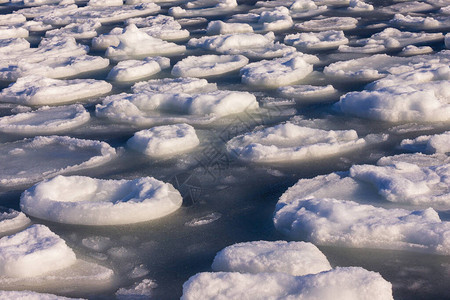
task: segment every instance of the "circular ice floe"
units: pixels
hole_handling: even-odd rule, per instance
[[[355,41],[354,44],[357,46],[351,46],[343,45],[339,46],[339,51],[344,52],[369,53],[378,53],[402,48],[409,45],[427,42],[433,42],[442,40],[444,37],[442,33],[407,32],[392,28],[387,28],[382,31],[375,34],[368,38]]]
[[[142,60],[132,60],[122,61],[117,64],[108,74],[107,79],[118,81],[133,81],[153,75],[161,71],[162,70],[170,67],[170,59],[165,57],[149,57]]]
[[[294,25],[295,29],[303,31],[314,31],[314,32],[318,31],[341,30],[348,30],[353,29],[357,27],[358,20],[356,18],[348,17],[330,17],[328,18],[320,19],[307,21],[300,23]]]
[[[283,97],[292,98],[301,103],[310,102],[319,102],[328,101],[338,96],[337,90],[331,85],[323,86],[301,85],[294,85],[292,86],[286,86],[278,88],[278,91]]]
[[[341,97],[340,101],[335,104],[336,108],[347,114],[354,115],[365,118],[390,122],[446,122],[450,121],[450,80],[443,80],[441,81],[435,81],[418,84],[402,85],[402,84],[390,86],[374,90],[348,93]]]
[[[53,271],[69,267],[76,262],[76,258],[75,254],[66,244],[62,239],[43,225],[32,225],[27,229],[14,235],[0,238],[0,277],[13,277],[20,278],[38,276]]]
[[[157,126],[147,130],[143,130],[135,133],[133,137],[129,139],[127,143],[129,147],[150,156],[158,157],[169,156],[189,151],[199,145],[199,140],[193,127],[187,124],[176,124],[174,125]]]
[[[225,299],[303,299],[307,300],[320,299],[353,300],[392,300],[392,285],[384,279],[379,273],[373,272],[357,267],[347,267],[305,276],[296,276],[280,273],[268,273],[250,274],[234,272],[200,273],[191,277],[183,286],[183,293],[182,300],[207,299],[213,299],[219,295]]]
[[[0,291],[0,298],[5,299],[16,299],[37,300],[83,300],[80,298],[69,298],[52,294],[44,293],[40,293],[29,291]]]
[[[309,58],[301,53],[293,53],[284,56],[284,57],[272,60],[265,60],[249,64],[241,69],[242,82],[249,85],[260,86],[272,88],[291,84],[302,79],[312,72],[313,66],[308,62]]]
[[[444,255],[450,255],[450,222],[441,221],[436,211],[431,208],[419,211],[412,211],[404,209],[387,209],[361,204],[351,201],[346,201],[329,198],[303,198],[294,196],[287,202],[280,200],[277,205],[274,217],[275,228],[292,239],[306,240],[319,245],[330,245],[361,248],[375,248],[405,250],[434,253]]]
[[[61,28],[50,30],[45,33],[45,37],[53,37],[57,36],[59,37],[64,36],[73,37],[76,39],[89,39],[98,35],[96,29],[101,27],[101,22],[92,21],[88,20],[88,21],[81,23],[73,23]]]
[[[427,46],[422,46],[418,47],[413,45],[409,45],[405,47],[404,47],[401,52],[400,55],[405,56],[411,56],[416,55],[429,54],[433,52],[433,50],[431,47]]]
[[[289,122],[235,137],[227,143],[227,150],[232,153],[236,154],[242,160],[254,162],[288,162],[311,159],[317,159],[341,154],[364,147],[368,142],[364,139],[358,137],[356,131],[352,130],[324,130],[300,126]]]
[[[31,221],[24,213],[11,209],[6,209],[5,211],[1,212],[0,213],[0,234],[8,233],[9,232],[16,231],[23,228],[27,226],[31,223]],[[0,211],[3,210],[0,206]]]
[[[205,77],[221,75],[238,70],[247,65],[249,60],[245,56],[239,55],[204,55],[202,56],[190,56],[176,63],[172,70],[172,75],[180,77]]]
[[[10,38],[25,38],[29,36],[29,34],[28,30],[25,29],[20,27],[4,25],[0,25],[0,37],[5,39]]]
[[[171,184],[165,183],[150,177],[146,177],[133,180],[104,180],[78,176],[65,177],[60,175],[56,177],[39,183],[25,191],[21,197],[20,204],[22,209],[25,213],[38,218],[60,223],[87,225],[116,225],[142,222],[163,217],[177,210],[182,205],[182,198],[180,194]]]
[[[284,43],[294,46],[300,49],[311,50],[323,50],[334,49],[349,42],[345,36],[343,31],[330,30],[316,33],[301,33],[286,35],[284,39]]]
[[[222,35],[226,34],[247,33],[253,33],[253,29],[249,24],[243,23],[226,23],[222,21],[218,20],[214,21],[210,21],[208,24],[207,29],[207,34],[210,35]]]
[[[206,124],[211,122],[218,118],[233,114],[241,113],[247,110],[253,110],[259,107],[256,97],[252,94],[247,92],[221,91],[223,90],[204,93],[196,93],[192,95],[176,92],[164,93],[142,92],[135,94],[121,94],[107,97],[102,104],[96,106],[96,115],[100,117],[105,117],[114,121],[132,124],[139,126],[149,126],[164,123],[175,123]]]
[[[68,286],[76,290],[82,288],[86,291],[92,288],[104,288],[111,284],[114,273],[109,269],[93,263],[89,263],[83,260],[77,259],[74,253],[59,236],[52,232],[45,225],[33,225],[23,231],[0,239],[0,284],[5,290],[22,289],[32,289],[49,290],[57,292],[67,291]]]
[[[133,24],[126,27],[121,35],[118,36],[119,42],[118,46],[112,46],[107,49],[105,55],[110,58],[117,61],[124,60],[136,57],[149,56],[182,54],[186,50],[186,46],[181,46],[174,43],[167,42],[149,35],[139,29]]]
[[[0,39],[0,53],[9,53],[13,51],[21,51],[30,48],[30,44],[26,39],[22,38],[12,38],[8,39]]]
[[[332,269],[326,257],[317,247],[310,243],[278,241],[275,242],[261,241],[240,243],[229,246],[217,253],[212,264],[213,271],[233,272],[246,273],[284,273],[296,276],[314,274]]]
[[[165,78],[163,79],[155,79],[137,83],[132,86],[132,91],[135,93],[147,92],[150,93],[179,93],[192,94],[210,92],[217,90],[217,85],[214,83],[208,83],[207,79],[191,78]]]
[[[383,54],[379,54],[366,57],[333,63],[324,68],[324,74],[329,77],[335,80],[348,81],[373,81],[391,75],[398,75],[402,73],[412,72],[416,70],[419,71],[422,67],[427,67],[431,69],[437,68],[441,66],[448,66],[450,59],[450,51],[445,50],[433,55],[422,55],[410,57],[396,57]]]
[[[180,24],[172,17],[163,15],[159,15],[155,16],[151,16],[144,18],[137,18],[129,19],[125,22],[127,25],[134,24],[147,34],[156,38],[168,41],[172,41],[183,40],[188,38],[190,34],[188,30],[182,29]]]
[[[395,14],[394,18],[390,22],[392,25],[400,27],[405,27],[409,29],[421,30],[440,29],[444,29],[450,27],[450,20],[445,17],[436,17],[438,18],[430,17],[425,17],[405,15],[399,14]]]
[[[51,136],[47,137],[37,137],[30,139],[25,139],[20,141],[0,144],[0,186],[15,186],[28,184],[60,174],[99,166],[106,163],[115,158],[116,154],[115,150],[105,142],[78,139],[62,136]]]
[[[30,135],[53,134],[71,129],[79,126],[89,121],[90,119],[90,115],[83,106],[79,104],[55,107],[44,106],[34,111],[21,113],[15,115],[2,117],[0,119],[0,132]]]
[[[28,105],[52,105],[73,102],[82,99],[100,96],[108,93],[112,90],[112,85],[102,80],[85,79],[61,80],[32,75],[20,78],[14,83],[0,92],[0,101]]]

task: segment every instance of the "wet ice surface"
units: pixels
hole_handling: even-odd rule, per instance
[[[188,1],[92,1],[0,1],[0,41],[0,236],[23,232],[30,224],[43,224],[60,237],[78,258],[71,269],[55,271],[23,280],[0,277],[1,289],[24,290],[91,299],[133,298],[177,299],[183,294],[183,284],[194,274],[205,293],[214,284],[250,284],[239,292],[260,291],[262,281],[293,295],[305,291],[317,280],[333,281],[337,275],[348,290],[360,294],[359,279],[378,284],[376,290],[387,288],[383,298],[390,298],[390,285],[395,299],[449,299],[450,259],[448,255],[449,189],[449,163],[450,69],[449,2],[442,0],[416,1],[391,1],[303,0],[241,1],[210,0]],[[274,276],[260,271],[287,270],[298,256],[316,261],[320,255],[296,244],[306,240],[314,242],[327,259],[332,270],[308,281],[296,274]],[[155,189],[138,189],[137,181],[153,177],[161,189],[171,184],[181,195],[167,211],[146,213],[142,205],[152,199],[158,209],[168,208]],[[281,219],[281,195],[295,185],[290,191],[303,200],[286,205]],[[216,266],[234,265],[234,259],[244,261],[240,270],[259,274],[237,274],[234,268],[223,269]],[[22,193],[43,180],[40,194],[21,198]],[[229,251],[226,258],[214,264],[214,258],[219,251]],[[101,219],[128,225],[100,226]],[[193,279],[186,290],[199,291]],[[129,210],[113,211],[119,206],[129,206]],[[57,181],[67,177],[68,186]],[[329,289],[310,291],[336,293]],[[329,217],[315,220],[318,213]]]

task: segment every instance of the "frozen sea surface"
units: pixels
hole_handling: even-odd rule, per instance
[[[265,286],[277,287],[264,295],[282,298],[313,293],[323,299],[338,290],[375,299],[373,293],[387,299],[449,299],[450,261],[448,235],[450,216],[449,182],[450,80],[450,3],[446,0],[405,1],[319,0],[159,0],[155,1],[119,0],[0,0],[0,239],[13,239],[22,250],[14,260],[4,252],[0,265],[20,263],[17,272],[30,278],[12,277],[7,269],[0,267],[0,297],[63,297],[93,299],[173,299],[184,298],[213,298],[217,287],[236,286],[222,290],[222,296],[262,298]],[[70,266],[39,275],[58,257]],[[63,249],[52,254],[36,254],[37,249]],[[30,266],[27,253],[37,256]],[[312,288],[319,280],[327,286]],[[299,268],[305,264],[316,269]]]

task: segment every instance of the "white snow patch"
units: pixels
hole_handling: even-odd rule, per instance
[[[40,293],[29,291],[0,291],[0,298],[5,299],[11,299],[32,300],[83,300],[80,298],[69,298],[52,294],[44,293]]]
[[[120,288],[115,294],[118,299],[146,299],[151,298],[153,294],[153,290],[158,286],[156,282],[152,280],[148,279],[145,279],[135,284],[131,287],[127,289],[125,288]]]
[[[101,23],[94,21],[88,20],[82,23],[73,23],[68,25],[61,28],[46,31],[45,35],[47,38],[56,37],[72,37],[76,39],[89,39],[97,36],[97,29],[101,27]]]
[[[450,132],[448,131],[441,134],[430,135],[420,136],[414,139],[406,139],[401,142],[400,147],[405,150],[416,151],[428,154],[442,153],[444,154],[450,152]]]
[[[301,103],[308,102],[318,102],[327,101],[336,97],[338,94],[337,90],[331,85],[322,86],[302,85],[293,85],[291,86],[286,86],[278,88],[278,92],[284,97],[288,98],[292,98]]]
[[[222,21],[218,20],[214,21],[210,21],[208,24],[207,29],[207,34],[210,35],[222,35],[227,34],[248,33],[253,33],[253,29],[249,24],[243,23],[226,23]]]

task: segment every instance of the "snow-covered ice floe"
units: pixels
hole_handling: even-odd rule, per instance
[[[369,53],[378,53],[400,49],[409,45],[427,42],[435,42],[445,39],[442,33],[407,32],[392,28],[387,28],[382,31],[375,34],[368,38],[355,41],[353,46],[343,45],[339,46],[339,51],[344,52]]]
[[[142,3],[144,4],[133,5],[111,6],[86,6],[60,13],[52,14],[48,16],[45,15],[39,19],[45,23],[57,26],[67,25],[71,23],[82,23],[90,20],[99,22],[103,24],[123,21],[130,18],[150,15],[160,11],[160,7],[154,3]]]
[[[308,0],[299,0],[295,1],[289,1],[289,5],[290,13],[291,17],[295,19],[298,18],[302,18],[311,17],[324,13],[328,9],[326,5],[318,5],[314,2],[316,1]]]
[[[80,298],[71,298],[45,293],[40,293],[29,291],[0,291],[0,298],[7,299],[13,299],[34,300],[83,300]]]
[[[450,222],[442,221],[433,208],[422,210],[410,210],[399,208],[383,208],[357,202],[379,202],[387,201],[404,205],[417,205],[421,207],[428,207],[449,208],[450,204],[449,160],[447,155],[404,154],[380,159],[376,165],[353,165],[349,172],[324,175],[309,179],[302,179],[282,195],[276,207],[274,218],[275,227],[290,238],[305,240],[321,245],[331,245],[362,248],[376,248],[419,251],[446,255],[450,255]]]
[[[450,28],[450,19],[446,17],[436,17],[436,18],[428,16],[428,17],[413,16],[400,14],[395,14],[394,18],[390,20],[390,24],[399,27],[404,27],[408,29],[422,30],[441,29]]]
[[[419,70],[423,67],[436,68],[443,66],[448,65],[450,61],[450,51],[445,50],[431,55],[421,55],[410,57],[396,57],[383,54],[372,55],[372,56],[336,62],[329,65],[324,68],[324,74],[328,77],[334,80],[347,81],[357,81],[364,82],[373,81],[390,75],[394,75]]]
[[[265,241],[257,241],[253,242],[247,242],[235,244],[227,247],[217,253],[212,264],[213,271],[248,273],[284,273],[296,276],[300,276],[310,274],[315,274],[321,272],[330,270],[331,267],[326,257],[317,247],[310,243],[278,241],[273,242]]]
[[[143,279],[142,281],[135,284],[129,288],[120,288],[115,294],[116,298],[119,300],[142,299],[147,299],[152,298],[154,293],[154,289],[158,287],[158,284],[154,281],[150,279]]]
[[[164,69],[170,68],[170,59],[165,57],[148,57],[142,60],[128,60],[119,62],[117,65],[113,67],[107,76],[107,79],[115,81],[120,81],[124,82],[129,81],[135,81],[140,79],[145,78],[158,73]]]
[[[65,291],[75,290],[82,286],[87,289],[91,288],[106,287],[111,284],[114,274],[112,270],[105,267],[76,258],[75,252],[67,246],[64,240],[54,233],[47,227],[43,225],[33,225],[28,228],[20,232],[13,235],[4,237],[0,239],[0,253],[2,254],[0,260],[0,283],[3,288],[8,290],[13,289],[34,289],[67,290]]]
[[[183,40],[188,38],[190,34],[188,30],[182,28],[179,22],[174,19],[173,17],[164,15],[159,15],[155,16],[151,16],[144,18],[134,18],[126,20],[125,25],[134,24],[143,31],[149,35],[160,39],[170,41],[174,41]]]
[[[209,21],[207,28],[207,34],[210,35],[221,35],[228,34],[249,33],[253,33],[253,27],[246,23],[226,23],[222,21],[219,20]]]
[[[138,28],[133,23],[124,29],[122,34],[116,36],[120,43],[116,46],[111,46],[107,48],[105,55],[110,58],[117,61],[148,56],[169,55],[181,54],[185,52],[186,47],[162,40],[151,36]]]
[[[300,103],[304,103],[321,102],[328,101],[337,97],[339,92],[331,85],[322,86],[302,85],[293,85],[291,86],[286,86],[278,88],[278,92],[284,97],[289,98],[293,98],[296,102]]]
[[[406,1],[408,2],[403,2],[397,3],[387,6],[381,8],[377,11],[382,12],[388,14],[403,14],[408,13],[423,12],[432,10],[437,9],[431,4],[427,3],[423,1]]]
[[[15,38],[25,38],[29,36],[29,31],[24,28],[18,27],[11,25],[0,25],[0,40],[2,39]]]
[[[440,153],[444,154],[450,152],[450,132],[447,131],[441,134],[430,135],[420,136],[414,139],[406,139],[401,142],[400,146],[402,149],[417,152],[428,154],[433,154]]]
[[[314,56],[304,54],[299,52],[295,52],[273,60],[265,60],[249,64],[241,69],[242,82],[249,85],[266,87],[270,88],[274,88],[291,84],[299,81],[304,78],[313,71],[313,63],[319,62],[318,58]]]
[[[356,18],[348,17],[330,17],[328,18],[305,21],[306,22],[296,23],[294,26],[295,29],[303,31],[311,31],[315,32],[319,31],[340,30],[348,30],[353,29],[357,27],[358,20]]]
[[[282,162],[302,161],[339,155],[362,148],[373,142],[380,142],[386,139],[386,136],[378,136],[370,135],[365,138],[359,138],[356,130],[325,130],[301,126],[288,122],[281,124],[277,125],[238,136],[230,140],[227,144],[227,150],[245,161],[265,163]]]
[[[10,47],[10,51],[4,51],[0,57],[0,80],[7,81],[13,81],[21,77],[29,75],[39,75],[54,78],[68,77],[105,68],[109,65],[109,60],[101,57],[85,55],[89,49],[88,47],[77,43],[73,37],[55,37],[51,38],[46,38],[42,39],[37,48],[24,47],[21,44],[20,49]]]
[[[96,106],[96,115],[100,117],[106,117],[112,121],[133,124],[139,126],[148,126],[160,123],[177,123],[200,124],[209,123],[220,117],[243,112],[247,110],[253,110],[259,107],[256,97],[252,94],[247,92],[229,91],[212,91],[206,80],[202,81],[193,81],[188,77],[185,81],[162,80],[154,87],[157,92],[153,91],[152,88],[141,84],[135,90],[136,94],[128,94],[124,93],[106,97],[102,104]],[[195,93],[196,89],[206,89],[206,92]],[[176,83],[165,87],[164,82],[172,82]],[[192,89],[193,95],[186,93],[186,89]],[[175,86],[175,90],[166,90],[171,86]],[[181,86],[176,89],[180,82]],[[206,85],[202,85],[205,81]],[[163,83],[162,87],[159,83]]]
[[[192,78],[166,78],[164,79],[155,79],[136,83],[132,87],[132,91],[135,93],[176,93],[191,94],[211,92],[217,90],[217,85],[214,83],[209,83],[206,79]]]
[[[328,30],[328,31],[305,33],[290,34],[285,36],[284,43],[294,46],[302,50],[326,50],[338,48],[341,45],[346,45],[349,41],[345,36],[343,31],[332,30]]]
[[[0,117],[0,132],[23,135],[35,135],[54,134],[72,129],[86,123],[90,120],[90,115],[82,105],[78,104],[54,107],[44,106],[34,111],[19,113],[15,115]]]
[[[21,212],[11,209],[7,209],[3,210],[0,206],[0,235],[1,235],[22,229],[29,225],[30,225],[31,221],[23,212]]]
[[[83,99],[97,97],[109,93],[112,88],[111,84],[101,80],[87,79],[81,79],[65,80],[53,79],[35,75],[29,75],[31,76],[21,77],[14,83],[0,92],[0,101],[26,105],[54,105],[73,102]]]
[[[0,186],[12,186],[27,185],[43,179],[55,176],[59,174],[76,171],[99,166],[104,164],[116,157],[116,150],[104,142],[78,139],[64,136],[54,136],[44,137],[40,136],[35,138],[0,144],[0,162]]]
[[[178,6],[172,7],[169,10],[169,14],[176,18],[191,17],[200,17],[198,16],[206,17],[226,15],[232,13],[237,8],[238,4],[236,0],[217,0],[215,1],[210,1],[208,7],[192,7],[189,2],[186,5],[186,9]]]
[[[435,51],[429,46],[419,46],[409,45],[405,47],[404,47],[399,55],[403,56],[407,56],[420,55],[433,53]]]
[[[295,47],[288,46],[279,42],[275,43],[275,36],[273,32],[270,32],[264,35],[253,33],[224,34],[213,36],[206,36],[199,38],[193,38],[189,40],[188,45],[190,47],[196,47],[224,54],[240,54],[250,58],[259,59],[268,59],[282,56],[288,53],[296,52]]]
[[[200,273],[192,277],[184,283],[182,300],[201,299],[217,299],[218,295],[227,299],[243,299],[247,298],[272,299],[300,299],[311,300],[315,299],[370,300],[392,300],[392,285],[375,272],[371,272],[359,267],[349,267],[347,268],[338,268],[328,271],[305,276],[296,276],[280,273],[269,273],[249,274],[234,272]]]
[[[61,28],[46,31],[45,36],[50,38],[53,37],[61,37],[63,36],[72,37],[76,39],[89,39],[98,35],[96,29],[101,28],[101,23],[99,22],[87,20],[86,22],[80,23],[73,23],[68,25]]]
[[[187,124],[175,124],[173,125],[157,126],[150,129],[144,130],[137,132],[127,141],[127,145],[131,148],[150,156],[157,157],[172,156],[181,153],[188,152],[200,144],[199,140],[193,127]]]
[[[202,56],[189,56],[176,63],[171,72],[173,76],[182,77],[208,77],[221,75],[238,70],[247,65],[249,60],[245,56],[239,55],[204,55]]]
[[[20,200],[21,210],[27,214],[38,218],[60,223],[101,226],[106,225],[118,225],[142,222],[160,218],[177,210],[182,205],[182,198],[180,194],[171,184],[160,181],[150,177],[145,177],[132,180],[104,180],[80,176],[57,176],[57,177],[43,181],[24,191]]]
[[[358,92],[351,92],[342,96],[339,102],[335,104],[336,108],[345,113],[365,118],[391,122],[446,122],[450,121],[450,68],[447,63],[440,63],[434,64],[431,62],[397,68],[396,74],[392,74],[367,85],[365,90]]]

